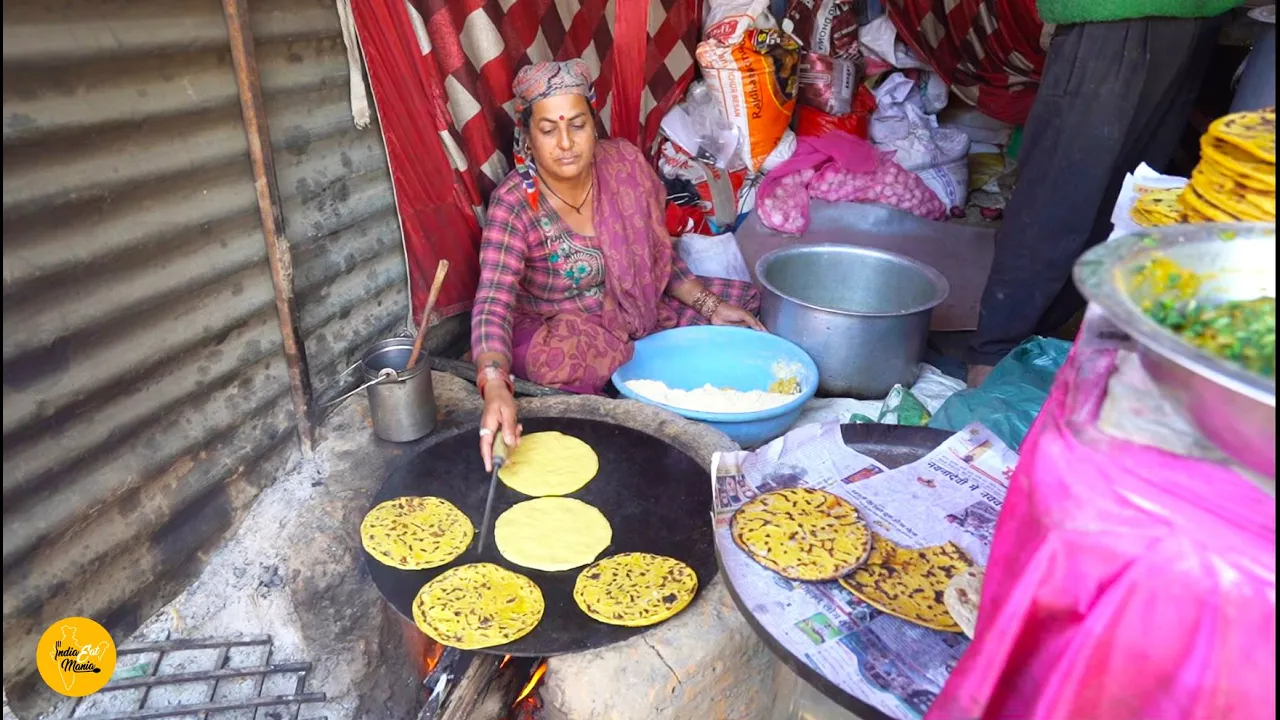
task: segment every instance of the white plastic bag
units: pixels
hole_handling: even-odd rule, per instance
[[[948,209],[963,208],[968,196],[968,165],[969,137],[959,129],[938,127],[936,117],[926,112],[923,97],[916,83],[901,73],[895,73],[887,78],[875,91],[877,106],[870,123],[870,137],[877,148],[894,153],[896,162],[921,177]]]
[[[917,57],[897,37],[897,32],[888,15],[881,15],[867,24],[858,28],[859,46],[868,65],[868,74],[878,74],[872,70],[876,63],[899,69],[913,69],[930,70],[929,66]]]
[[[725,117],[719,106],[702,81],[695,81],[689,88],[685,100],[670,110],[661,122],[661,129],[664,135],[690,156],[716,166],[722,170],[728,170],[736,159],[741,138],[737,128]]]
[[[694,274],[704,277],[729,279],[750,282],[750,274],[735,237],[731,232],[716,236],[709,236],[694,234],[684,234],[678,240],[676,246],[677,252]]]
[[[703,40],[713,41],[729,46],[737,45],[748,28],[755,27],[766,30],[777,25],[768,11],[770,0],[709,0],[704,14],[703,31]]]

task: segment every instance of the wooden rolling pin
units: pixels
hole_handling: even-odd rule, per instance
[[[431,314],[437,301],[442,284],[449,268],[449,262],[443,259],[439,262],[422,317],[411,353],[404,371],[412,369],[415,365],[421,353],[430,320]]]

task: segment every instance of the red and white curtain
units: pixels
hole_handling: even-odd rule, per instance
[[[648,150],[655,140],[661,118],[682,95],[694,73],[694,52],[699,32],[702,0],[350,0],[388,154],[405,243],[414,321],[419,319],[438,260],[448,259],[452,267],[436,307],[441,318],[470,308],[478,277],[477,252],[484,205],[489,193],[510,169],[510,149],[514,123],[511,83],[516,71],[527,63],[580,57],[588,62],[597,77],[596,87],[602,118],[611,135],[628,139]]]

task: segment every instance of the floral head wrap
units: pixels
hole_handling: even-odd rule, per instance
[[[579,58],[562,62],[543,62],[524,67],[517,73],[512,87],[515,98],[517,115],[539,100],[559,95],[574,94],[586,97],[590,103],[594,103],[595,97],[588,64]]]
[[[514,141],[513,158],[526,192],[534,209],[538,208],[537,190],[533,157],[528,153],[527,140],[520,116],[537,101],[551,97],[570,94],[584,96],[593,108],[596,98],[588,64],[579,58],[562,62],[542,62],[523,67],[516,75],[512,87],[515,98],[515,110],[517,117]]]

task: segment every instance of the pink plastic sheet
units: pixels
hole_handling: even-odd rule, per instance
[[[984,587],[975,639],[927,715],[925,720],[1217,720],[1275,718],[1275,499],[1236,472],[1218,463],[1190,459],[1105,436],[1095,425],[1115,359],[1115,349],[1086,349],[1078,340],[1025,444],[996,531]]]

